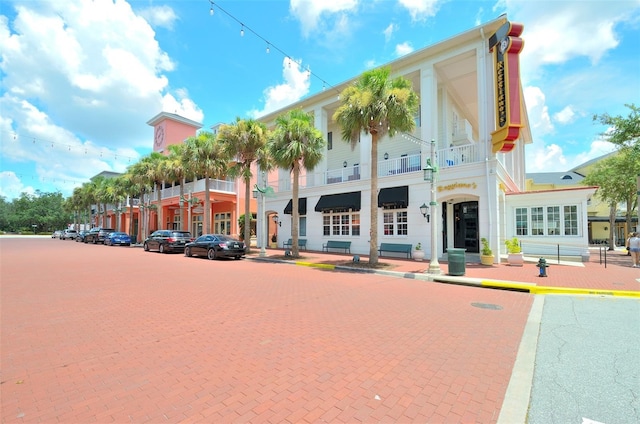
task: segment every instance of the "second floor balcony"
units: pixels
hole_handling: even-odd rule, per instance
[[[326,185],[352,182],[366,178],[360,165],[354,165],[341,168],[308,173],[300,177],[300,188],[308,188]],[[436,151],[436,158],[437,166],[443,171],[449,168],[482,162],[480,146],[476,144],[469,144],[461,146],[456,146]],[[412,155],[404,155],[398,158],[382,160],[378,162],[378,178],[383,178],[418,172],[422,172],[428,154],[416,154]],[[285,178],[278,181],[270,181],[270,185],[277,191],[291,191],[291,181]]]

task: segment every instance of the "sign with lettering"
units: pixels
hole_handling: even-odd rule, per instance
[[[519,55],[525,43],[520,37],[524,27],[522,24],[507,22],[489,38],[489,50],[494,53],[496,63],[495,69],[496,129],[492,134],[493,152],[510,152],[515,146],[515,141],[519,136],[522,125],[521,108],[522,103],[521,99],[519,65]]]

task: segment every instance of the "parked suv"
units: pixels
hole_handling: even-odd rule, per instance
[[[143,247],[145,251],[157,250],[161,253],[174,252],[184,252],[185,244],[191,242],[193,239],[190,232],[186,231],[170,230],[157,230],[148,237],[144,242]]]
[[[66,240],[68,239],[73,240],[75,239],[77,235],[77,231],[73,229],[65,229],[61,235],[60,236],[60,240]]]
[[[115,229],[95,227],[91,229],[88,233],[85,234],[84,239],[84,243],[94,243],[92,244],[100,243],[104,243],[105,237],[110,233],[115,231]]]

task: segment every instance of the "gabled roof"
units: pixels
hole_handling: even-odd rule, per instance
[[[544,184],[567,185],[575,185],[581,182],[584,178],[584,176],[578,173],[571,171],[566,172],[553,172],[531,173],[526,173],[526,178],[532,180],[536,184]]]
[[[182,123],[193,127],[199,130],[202,126],[202,124],[181,116],[179,115],[166,112],[162,112],[151,118],[147,123],[148,125],[153,126],[157,125],[160,122],[166,119]]]

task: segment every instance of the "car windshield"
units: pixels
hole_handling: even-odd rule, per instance
[[[127,234],[123,232],[115,232],[111,233],[112,238],[113,237],[120,236],[127,236]]]

